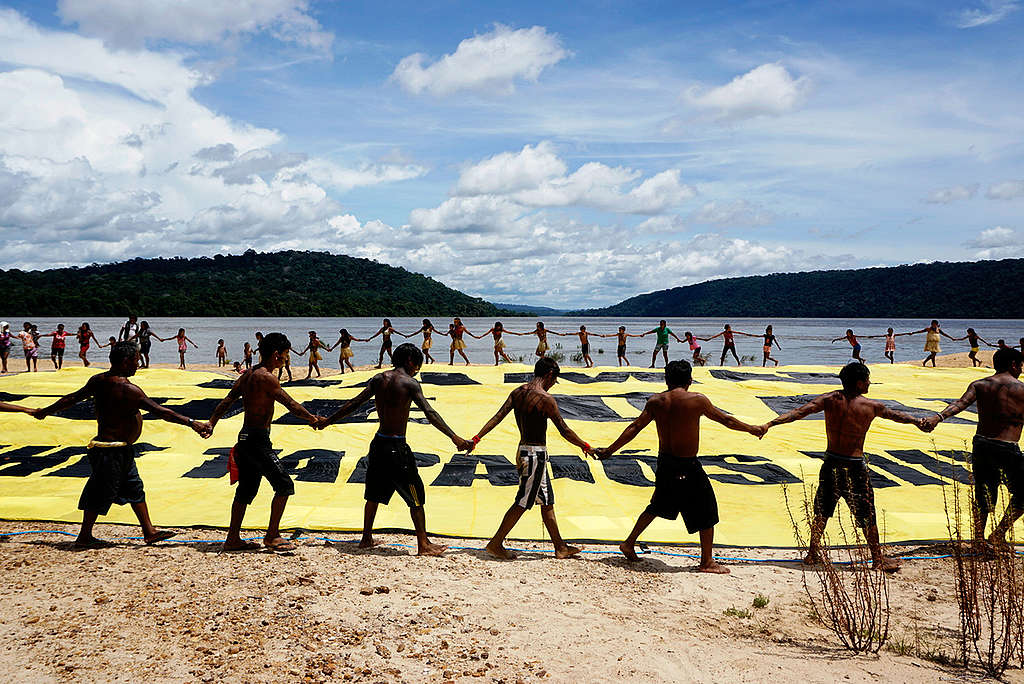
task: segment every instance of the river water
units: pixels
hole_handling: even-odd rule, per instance
[[[681,339],[686,330],[698,336],[709,336],[721,331],[727,322],[737,331],[759,334],[771,323],[782,347],[772,352],[781,364],[841,365],[850,359],[850,345],[845,341],[829,342],[851,328],[859,335],[882,335],[890,325],[899,333],[926,328],[928,319],[849,319],[669,318],[668,325]],[[380,318],[148,318],[151,327],[160,337],[172,337],[180,327],[185,327],[188,337],[199,345],[199,349],[188,348],[187,363],[214,363],[218,338],[226,341],[229,360],[241,360],[243,342],[250,341],[255,347],[255,331],[287,333],[295,349],[301,350],[308,342],[308,331],[315,330],[327,344],[334,344],[342,327],[355,337],[367,338],[380,328]],[[589,332],[613,335],[621,324],[631,333],[641,333],[658,326],[656,319],[544,317],[545,327],[554,332],[574,332],[583,324]],[[972,325],[983,338],[994,344],[999,337],[1014,346],[1024,334],[1024,321],[985,319],[974,321],[941,319],[943,330],[954,337],[964,336],[967,327]],[[649,366],[655,341],[654,334],[643,338],[629,338],[627,358],[636,366]],[[533,363],[537,337],[505,335],[508,356]],[[579,351],[579,338],[548,336],[553,352],[564,354],[562,366],[583,366],[583,361],[571,358]],[[924,334],[897,338],[896,361],[923,358]],[[591,355],[597,365],[616,365],[616,339],[591,339]],[[467,354],[473,363],[493,363],[492,339],[467,339]],[[380,338],[370,342],[353,342],[354,365],[376,363]],[[116,335],[125,318],[93,318],[88,320],[98,340]],[[737,350],[746,365],[752,356],[761,365],[761,339],[737,336]],[[150,358],[153,363],[177,363],[177,345],[172,341],[154,343]],[[42,333],[50,332],[61,322],[73,333],[82,321],[77,319],[32,318]],[[864,339],[862,356],[869,362],[883,362],[883,339]],[[521,333],[534,329],[536,318],[512,318],[503,320],[508,329]],[[463,318],[466,328],[477,335],[486,332],[495,321],[489,318]],[[449,338],[436,335],[432,353],[439,362],[448,363]],[[408,334],[418,329],[422,319],[391,318],[394,329]],[[722,350],[721,338],[703,343],[703,352],[710,354],[709,364],[717,364]],[[692,357],[689,348],[670,339],[670,359]],[[967,342],[953,342],[942,337],[942,353],[968,350]],[[20,343],[15,341],[10,363],[11,370],[22,370]],[[66,361],[77,365],[78,343],[69,337]],[[47,368],[50,342],[48,338],[41,340],[40,368]],[[338,367],[337,352],[327,355],[321,366]],[[433,318],[432,322],[438,330],[446,330],[451,319]],[[16,335],[25,320],[5,317]],[[107,350],[91,350],[91,360],[104,360]],[[295,366],[306,366],[303,358],[296,358]],[[421,335],[409,340],[419,345]],[[406,340],[396,336],[394,346]]]

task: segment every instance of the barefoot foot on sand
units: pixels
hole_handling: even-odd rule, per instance
[[[818,552],[814,551],[815,552],[810,552],[802,559],[801,563],[805,565],[818,565],[822,563],[822,559]]]
[[[383,542],[376,541],[371,537],[363,537],[360,541],[358,545],[358,549],[367,549],[374,548],[381,545]]]
[[[293,551],[297,548],[296,545],[278,536],[270,539],[265,538],[263,544],[269,549],[276,552],[286,552]]]
[[[726,567],[712,560],[706,564],[702,564],[698,566],[698,572],[716,574],[730,574],[730,570]]]
[[[447,548],[447,546],[430,543],[420,545],[417,554],[419,556],[441,556]]]
[[[877,569],[889,573],[895,572],[899,570],[901,565],[899,560],[886,557],[884,557],[873,562],[872,569]]]
[[[171,538],[177,535],[177,532],[168,530],[158,530],[153,535],[145,536],[144,540],[147,545],[151,545]]]
[[[567,545],[561,548],[555,550],[555,557],[559,559],[566,559],[578,555],[581,551],[581,549],[577,547]]]
[[[74,549],[97,549],[110,547],[114,545],[110,542],[104,541],[91,536],[86,537],[79,537],[74,541],[73,546]]]
[[[225,541],[221,549],[222,552],[240,552],[257,551],[261,549],[261,545],[255,542],[248,542],[240,540],[231,542]]]
[[[512,560],[516,558],[516,554],[503,547],[503,545],[490,542],[485,547],[485,551],[491,555],[500,559],[507,560]]]
[[[632,562],[636,562],[640,561],[640,557],[636,554],[634,545],[624,541],[619,546],[619,548],[628,561]]]

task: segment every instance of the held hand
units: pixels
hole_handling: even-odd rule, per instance
[[[757,426],[751,426],[750,434],[757,437],[761,440],[766,433],[768,429],[766,425],[761,425]]]
[[[473,449],[475,445],[472,441],[463,439],[461,437],[455,436],[452,440],[456,447],[460,451],[464,451],[468,453]]]
[[[940,416],[937,414],[933,415],[934,416],[919,419],[916,424],[919,429],[924,432],[932,432],[940,421]]]
[[[213,430],[208,422],[192,421],[189,426],[198,434],[205,439],[210,437]]]
[[[599,460],[603,460],[607,458],[611,455],[607,448],[598,447],[592,450],[591,454],[595,459]]]
[[[310,424],[316,430],[323,430],[331,424],[329,417],[325,416],[317,416],[315,422]]]

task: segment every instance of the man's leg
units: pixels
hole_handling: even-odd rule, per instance
[[[807,554],[803,560],[803,564],[812,565],[817,564],[822,562],[820,551],[820,542],[827,522],[827,518],[819,514],[815,514],[811,523],[809,544]]]
[[[470,362],[467,356],[464,351],[465,350],[459,349],[458,351],[460,355],[465,361],[466,366],[470,365]]]
[[[880,543],[878,531],[876,524],[869,524],[864,529],[866,538],[871,554],[873,562],[872,565],[873,569],[878,569],[888,572],[894,572],[900,569],[900,561],[892,558],[886,557]]]
[[[144,539],[147,544],[151,544],[168,539],[176,535],[178,533],[168,530],[157,530],[150,520],[147,504],[144,501],[130,504],[138,520],[143,532]]]
[[[279,525],[288,499],[288,495],[275,495],[272,500],[270,515],[268,526],[264,539],[264,545],[276,551],[287,551],[294,550],[295,545],[288,542],[281,538],[279,529]]]
[[[654,368],[655,366],[657,354],[657,349],[656,347],[654,351],[652,354],[652,358],[651,363],[649,367]]]
[[[439,556],[447,549],[447,545],[440,545],[431,543],[427,535],[425,521],[425,514],[423,506],[410,507],[410,512],[416,533],[418,549],[417,555]]]
[[[79,534],[74,543],[75,547],[85,547],[96,544],[102,543],[92,535],[93,527],[99,514],[96,510],[85,510],[83,513],[83,519]]]
[[[375,544],[372,535],[373,525],[378,506],[377,502],[366,500],[364,508],[364,520],[362,537],[358,548],[372,548]]]
[[[1013,506],[1008,508],[1003,518],[995,527],[988,539],[995,548],[1007,548],[1006,535],[1016,521],[1024,514],[1024,510]],[[984,531],[984,525],[982,525],[982,534]]]
[[[556,558],[562,559],[571,557],[580,553],[580,548],[567,545],[561,537],[554,512],[553,505],[541,505],[541,514],[542,520],[550,536],[555,549],[555,554]]]
[[[248,504],[235,497],[232,504],[228,533],[223,546],[223,550],[227,551],[244,550],[255,550],[259,548],[259,545],[251,542],[244,542],[240,537],[240,530]]]
[[[723,347],[723,349],[721,355],[720,364],[718,365],[724,366],[726,358],[728,351],[728,347]]]
[[[624,556],[630,561],[640,561],[635,551],[635,545],[639,537],[648,526],[655,520],[656,516],[645,509],[640,515],[628,537],[621,543],[619,547]]]
[[[493,537],[484,549],[492,555],[507,560],[511,560],[515,558],[515,554],[504,548],[503,543],[507,536],[525,512],[526,509],[517,504],[513,504],[506,513],[498,529]]]
[[[730,570],[726,567],[716,562],[713,557],[713,544],[714,528],[710,527],[699,531],[699,535],[701,547],[701,559],[697,570],[700,572],[716,574],[729,574]]]
[[[742,364],[737,354],[735,347],[734,346],[730,348],[733,356],[736,361],[738,366],[741,366]]]

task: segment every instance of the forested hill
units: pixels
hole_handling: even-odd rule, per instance
[[[573,312],[585,316],[745,317],[894,318],[1024,318],[1024,258],[993,261],[919,264],[895,267],[779,274],[722,279],[635,296],[610,307]]]
[[[494,305],[452,289],[428,277],[369,260],[318,252],[285,251],[274,253],[257,253],[251,250],[240,256],[217,256],[206,258],[138,259],[112,264],[38,271],[0,270],[3,295],[1,307],[8,316],[121,316],[131,313],[142,316],[491,316],[500,312]]]

